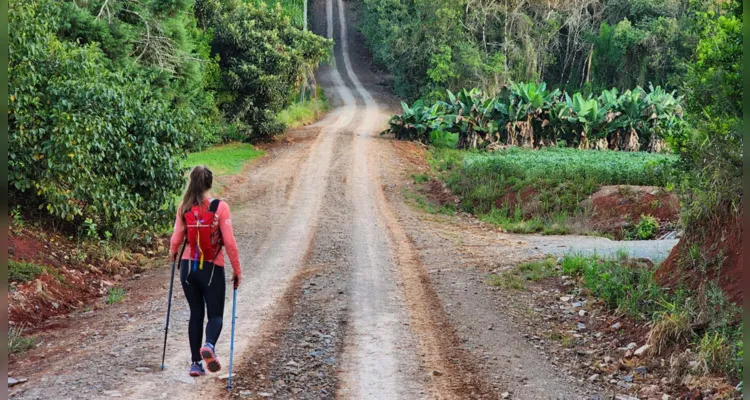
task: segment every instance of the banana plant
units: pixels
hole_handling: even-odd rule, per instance
[[[439,118],[439,105],[435,104],[428,108],[424,104],[421,100],[417,100],[411,107],[404,102],[400,102],[404,113],[400,115],[393,115],[389,121],[389,128],[380,134],[393,133],[396,139],[401,140],[417,140],[424,143],[428,143],[430,139],[430,134]]]
[[[542,140],[543,127],[549,124],[546,114],[559,94],[559,90],[548,91],[544,82],[537,84],[533,82],[526,83],[512,83],[509,89],[508,103],[504,110],[508,117],[507,128],[509,144],[519,144],[525,147],[536,147]],[[540,133],[535,139],[535,130]]]
[[[448,91],[448,102],[442,102],[438,104],[450,111],[443,118],[450,121],[448,130],[459,133],[458,148],[466,149],[470,148],[475,149],[481,144],[491,139],[491,134],[496,128],[494,124],[495,99],[485,96],[481,90],[477,89],[468,90],[464,89],[456,94]]]
[[[612,132],[616,130],[616,125],[615,120],[621,115],[620,106],[620,97],[616,88],[612,88],[611,90],[603,90],[598,98],[599,105],[600,109],[601,119],[598,126],[594,128],[594,137],[596,140],[596,149],[606,149],[610,147],[608,140],[607,140]]]
[[[602,110],[599,106],[597,99],[592,99],[590,94],[586,99],[579,93],[575,93],[572,99],[572,108],[575,121],[578,125],[578,131],[580,135],[578,139],[579,148],[585,149],[589,149],[589,138],[591,138],[595,127],[598,127],[604,119],[607,110]],[[570,117],[568,121],[573,121]]]
[[[646,106],[642,113],[646,121],[644,130],[649,136],[649,151],[658,152],[664,148],[664,139],[668,132],[680,123],[682,116],[682,108],[680,104],[682,97],[675,97],[675,91],[668,92],[659,86],[655,87],[649,84],[649,90],[644,99]]]
[[[642,130],[643,121],[642,116],[646,107],[646,103],[643,98],[644,94],[642,89],[639,87],[633,90],[626,90],[618,99],[618,110],[620,114],[613,122],[611,127],[613,131],[612,137],[610,139],[610,147],[617,149],[628,151],[636,151],[640,149],[640,144],[638,132]]]
[[[559,101],[552,104],[549,109],[547,114],[548,118],[547,120],[551,131],[551,137],[549,137],[547,145],[557,145],[558,141],[562,139],[569,143],[571,142],[569,136],[573,131],[573,125],[571,122],[572,114],[572,110],[566,101]],[[543,122],[543,127],[545,127]]]

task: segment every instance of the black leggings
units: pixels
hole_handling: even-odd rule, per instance
[[[194,263],[188,260],[181,260],[180,265],[180,277],[185,296],[190,308],[190,316],[188,333],[192,356],[192,361],[201,361],[200,349],[203,343],[203,324],[206,308],[208,315],[208,320],[205,330],[206,342],[215,345],[222,330],[226,285],[223,266],[216,266],[209,262],[204,262],[202,270],[197,267],[193,271]]]

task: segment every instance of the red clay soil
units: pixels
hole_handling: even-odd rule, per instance
[[[430,202],[439,206],[448,205],[456,206],[459,202],[458,198],[440,181],[434,178],[424,183],[424,193]]]
[[[742,208],[737,215],[728,211],[723,217],[709,223],[705,229],[690,229],[673,249],[669,256],[662,264],[655,274],[658,281],[664,285],[674,287],[681,283],[695,289],[709,280],[717,280],[729,300],[739,305],[743,305],[742,275],[743,271],[742,244],[743,229],[742,222]],[[693,268],[689,250],[696,243],[700,245],[701,253],[709,267],[705,275],[694,267]]]
[[[671,229],[679,219],[679,198],[674,194],[657,187],[637,186],[605,186],[590,197],[590,204],[592,208],[592,212],[589,222],[592,229],[600,232],[613,234],[618,239],[622,239],[623,229],[638,222],[641,215],[649,215],[654,217],[658,220],[660,227],[659,233],[663,233]]]
[[[539,191],[532,187],[528,187],[521,190],[520,192],[511,190],[495,201],[495,207],[499,209],[505,207],[509,210],[513,211],[519,203],[523,207],[534,204],[534,200],[539,193]],[[525,210],[527,217],[531,217],[532,212],[529,210]]]
[[[96,260],[88,254],[84,260],[75,260],[78,245],[61,235],[29,228],[10,229],[8,248],[9,260],[30,262],[44,268],[43,273],[28,282],[10,282],[8,298],[9,325],[21,327],[28,333],[47,327],[45,324],[50,318],[65,314],[104,294],[119,280],[140,271],[141,267],[147,261],[144,255],[133,255],[136,260],[127,266],[120,262],[113,260],[106,261]]]

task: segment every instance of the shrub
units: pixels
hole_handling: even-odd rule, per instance
[[[269,8],[263,3],[258,5],[237,1],[199,0],[196,4],[196,12],[200,24],[213,29],[212,53],[220,57],[221,81],[219,108],[237,124],[247,140],[263,140],[283,130],[284,126],[278,122],[276,114],[290,104],[290,100],[299,83],[305,78],[307,72],[328,56],[332,41],[295,27],[285,15],[280,7]]]
[[[148,223],[151,228],[154,224],[167,223],[170,217],[164,212],[170,205],[171,194],[182,187],[182,172],[177,161],[187,137],[192,131],[186,111],[154,96],[148,82],[128,69],[108,70],[106,56],[95,44],[81,45],[59,40],[54,33],[60,20],[58,3],[48,0],[31,2],[12,1],[8,12],[11,35],[9,66],[9,141],[8,164],[9,186],[26,198],[43,206],[53,215],[70,221],[88,218],[102,222],[101,226],[114,226],[119,233]]]
[[[647,240],[653,238],[659,228],[659,224],[655,217],[648,215],[641,215],[638,223],[628,235],[625,236],[632,239]]]

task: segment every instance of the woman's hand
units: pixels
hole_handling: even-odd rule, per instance
[[[234,290],[236,290],[240,284],[241,280],[241,275],[233,274],[233,278],[232,279]]]

